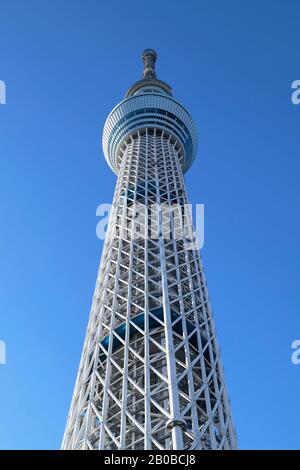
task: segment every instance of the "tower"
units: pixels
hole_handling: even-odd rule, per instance
[[[222,367],[201,259],[193,243],[192,230],[182,231],[179,237],[176,231],[179,224],[191,225],[190,217],[183,217],[185,208],[188,203],[183,175],[192,164],[197,148],[197,132],[191,117],[184,107],[173,98],[170,86],[156,77],[155,64],[157,56],[155,50],[147,49],[143,52],[144,76],[129,89],[124,99],[112,110],[105,123],[103,135],[103,149],[106,160],[118,177],[81,360],[62,446],[63,449],[149,449],[153,450],[176,449],[236,449],[236,441]],[[165,230],[165,212],[169,215],[167,219],[169,230]]]

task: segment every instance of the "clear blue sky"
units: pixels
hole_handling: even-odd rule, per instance
[[[205,204],[205,246],[202,251],[218,332],[240,449],[300,448],[299,409],[300,367],[291,364],[291,341],[300,338],[299,303],[300,250],[299,197],[300,163],[299,156],[300,106],[291,104],[291,82],[299,78],[300,4],[297,0],[158,1],[34,0],[1,0],[0,77],[7,84],[7,104],[0,107],[0,202],[1,206],[0,257],[0,338],[7,343],[7,365],[0,367],[0,447],[10,449],[54,449],[60,446],[83,342],[102,246],[95,233],[97,204],[111,201],[116,178],[105,162],[100,144],[103,125],[107,115],[141,73],[140,52],[147,47],[155,48],[159,55],[157,66],[159,77],[173,85],[175,97],[182,101],[194,117],[200,136],[198,156],[186,177],[190,200]]]

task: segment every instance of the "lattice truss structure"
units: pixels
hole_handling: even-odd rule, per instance
[[[190,246],[191,237],[174,235],[183,213],[172,210],[173,205],[181,207],[188,204],[182,170],[183,162],[182,143],[171,134],[154,126],[133,132],[123,143],[117,185],[93,301],[86,338],[62,447],[64,449],[157,449],[236,449],[236,441],[211,309],[200,256],[196,248]],[[170,208],[170,237],[165,236],[164,221],[161,210],[155,216],[149,208],[156,205]],[[136,208],[143,205],[145,212],[136,217]]]

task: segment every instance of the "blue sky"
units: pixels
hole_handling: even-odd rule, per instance
[[[198,155],[186,178],[191,203],[205,203],[205,245],[202,251],[240,446],[244,449],[296,449],[300,447],[299,410],[300,367],[291,363],[291,341],[300,338],[299,303],[300,252],[299,195],[300,164],[299,155],[300,108],[291,103],[291,82],[299,78],[300,6],[298,0],[231,0],[174,2],[170,0],[142,3],[138,1],[54,0],[1,0],[0,36],[1,78],[7,85],[7,105],[0,105],[0,198],[1,212],[0,251],[0,338],[7,344],[7,364],[0,366],[0,449],[54,449],[60,446],[84,337],[102,246],[95,233],[97,221],[96,208],[100,203],[111,201],[116,179],[104,160],[101,148],[101,133],[106,116],[132,83],[141,77],[141,51],[148,46],[158,50],[158,76],[173,86],[174,94],[190,111],[199,130],[200,142]]]

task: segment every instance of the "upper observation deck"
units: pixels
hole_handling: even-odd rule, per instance
[[[133,135],[142,130],[154,128],[158,129],[175,141],[182,155],[182,170],[187,172],[195,157],[197,149],[197,131],[194,123],[189,113],[172,95],[172,90],[170,86],[156,77],[155,66],[157,55],[153,49],[146,49],[142,56],[144,64],[143,78],[135,83],[127,92],[124,99],[112,110],[105,122],[102,142],[104,155],[109,165],[116,174],[118,174],[120,162],[126,141]]]

